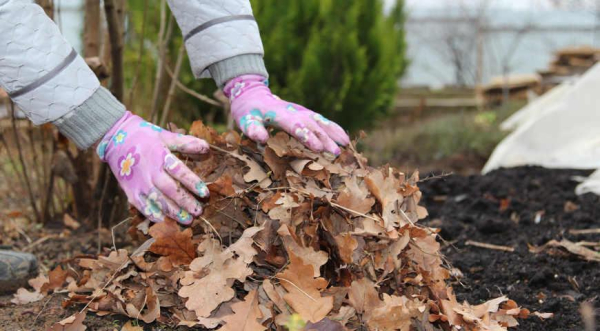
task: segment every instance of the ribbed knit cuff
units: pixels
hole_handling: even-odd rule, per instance
[[[126,110],[124,105],[117,100],[106,88],[100,87],[95,93],[82,104],[66,115],[53,122],[56,125],[60,132],[76,144],[79,149],[87,149],[102,138],[119,119],[124,116]]]
[[[266,69],[262,55],[256,54],[246,54],[237,56],[223,60],[212,65],[208,68],[212,77],[215,81],[218,87],[221,88],[230,80],[242,75],[254,74],[263,76],[268,79],[268,73]]]

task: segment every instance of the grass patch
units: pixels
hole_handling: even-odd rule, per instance
[[[408,161],[424,164],[459,155],[474,156],[484,158],[489,157],[495,147],[507,134],[499,129],[499,124],[519,109],[524,106],[524,102],[515,102],[493,110],[481,111],[466,111],[450,114],[444,114],[405,126],[379,129],[371,133],[367,139],[362,143],[362,149],[373,164],[389,163],[396,164]]]

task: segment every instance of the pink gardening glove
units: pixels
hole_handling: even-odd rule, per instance
[[[180,152],[186,154],[202,154],[208,152],[210,146],[204,141],[195,137],[172,133],[145,121],[138,116],[127,113],[118,121],[104,137],[97,147],[97,153],[101,160],[108,163],[111,169],[128,198],[129,202],[149,219],[154,222],[162,222],[166,216],[184,224],[190,224],[195,216],[199,216],[202,212],[202,206],[190,192],[202,198],[208,197],[209,191],[204,182],[181,162],[172,152]]]
[[[272,126],[282,129],[302,142],[312,150],[318,152],[322,151],[337,155],[341,152],[337,144],[345,146],[349,143],[349,138],[345,131],[338,125],[319,114],[298,105],[280,99],[272,93],[268,86],[268,80],[259,75],[244,75],[231,80],[225,85],[224,92],[231,102],[231,112],[241,131],[251,139],[264,144],[270,136],[264,126]]]

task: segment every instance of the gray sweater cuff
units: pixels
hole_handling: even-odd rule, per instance
[[[118,120],[124,116],[126,110],[124,105],[117,100],[106,88],[100,87],[95,93],[82,104],[66,115],[53,122],[57,127],[60,132],[76,144],[79,149],[87,149],[102,138]]]
[[[245,55],[241,55],[226,59],[211,65],[208,69],[209,69],[211,75],[215,81],[218,87],[222,87],[230,80],[242,75],[254,74],[263,76],[268,79],[268,73],[266,69],[262,55],[258,54],[247,54]]]

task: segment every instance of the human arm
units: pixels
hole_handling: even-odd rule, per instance
[[[198,78],[212,77],[230,99],[232,114],[238,126],[249,138],[262,143],[266,142],[268,133],[264,126],[275,126],[293,135],[313,150],[339,154],[341,150],[336,146],[349,144],[349,138],[345,131],[335,123],[328,120],[322,116],[299,105],[282,100],[273,95],[268,87],[268,74],[263,60],[264,52],[258,25],[253,15],[250,0],[167,0],[181,28],[194,75]]]

